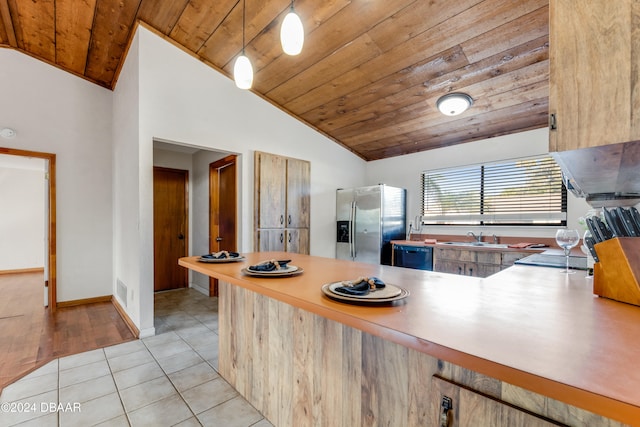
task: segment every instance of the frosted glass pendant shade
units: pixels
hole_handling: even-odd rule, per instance
[[[304,42],[304,32],[302,23],[298,15],[292,9],[285,17],[282,24],[280,33],[281,43],[284,52],[289,55],[297,55],[301,52]]]
[[[249,59],[243,54],[238,57],[235,62],[234,67],[234,79],[237,87],[241,89],[250,89],[252,85],[253,79],[253,71],[251,63]]]

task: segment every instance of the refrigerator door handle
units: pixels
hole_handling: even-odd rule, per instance
[[[356,259],[356,253],[355,238],[356,234],[355,230],[356,218],[356,203],[357,202],[353,201],[351,207],[351,215],[350,233],[351,231],[350,241],[351,255],[352,259]]]

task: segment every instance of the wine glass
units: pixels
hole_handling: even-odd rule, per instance
[[[580,240],[580,236],[577,230],[571,229],[559,229],[556,233],[555,239],[557,243],[560,247],[564,249],[566,260],[566,267],[564,273],[569,274],[575,273],[569,270],[569,258],[570,250],[578,244]]]

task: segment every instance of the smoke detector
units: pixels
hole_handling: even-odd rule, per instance
[[[9,139],[14,138],[16,135],[16,131],[10,128],[4,128],[0,130],[0,135],[2,138]]]

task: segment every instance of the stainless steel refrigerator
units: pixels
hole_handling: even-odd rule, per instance
[[[375,264],[382,264],[391,265],[391,240],[404,240],[406,235],[406,189],[381,185],[349,189],[339,189],[336,196],[337,206],[337,245],[336,258],[365,262]]]

